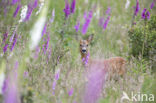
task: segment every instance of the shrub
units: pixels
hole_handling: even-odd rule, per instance
[[[129,54],[134,56],[138,58],[140,54],[144,59],[151,60],[154,65],[156,61],[156,56],[155,58],[156,54],[156,16],[152,16],[150,20],[148,21],[144,21],[144,23],[140,22],[139,24],[132,27],[132,29],[130,29],[128,34],[129,36],[130,50]]]

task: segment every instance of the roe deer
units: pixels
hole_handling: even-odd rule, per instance
[[[92,40],[93,38],[93,34],[89,36],[87,40],[80,40],[80,48],[81,58],[84,66],[85,65],[87,68],[88,66],[88,69],[93,66],[96,66],[96,68],[104,69],[108,74],[108,79],[112,79],[113,76],[115,75],[115,76],[117,75],[122,76],[124,75],[126,71],[125,68],[126,60],[124,58],[120,57],[114,57],[107,59],[102,60],[98,60],[90,59],[89,57],[89,53],[88,46]]]

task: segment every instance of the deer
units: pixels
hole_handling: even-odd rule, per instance
[[[80,48],[79,48],[81,56],[82,62],[82,63],[84,66],[85,67],[89,69],[90,68],[93,66],[98,66],[98,68],[103,69],[104,69],[104,71],[108,73],[108,80],[113,80],[111,79],[115,76],[119,76],[123,77],[124,76],[126,72],[125,68],[126,60],[122,57],[113,57],[106,59],[99,60],[93,59],[90,58],[89,50],[88,47],[91,42],[93,39],[94,34],[91,34],[86,40],[82,40],[81,38],[80,43]]]

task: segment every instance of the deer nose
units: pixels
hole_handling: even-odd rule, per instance
[[[86,53],[86,49],[82,49],[82,52],[85,53]]]

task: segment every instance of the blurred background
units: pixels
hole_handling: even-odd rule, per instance
[[[1,0],[0,3],[0,75],[0,103],[83,103],[83,99],[96,99],[89,103],[133,103],[156,103],[153,101],[138,101],[121,100],[124,92],[130,97],[132,92],[139,95],[143,94],[147,94],[148,98],[152,95],[156,96],[156,78],[155,74],[156,66],[156,11],[155,0]],[[98,92],[93,92],[93,95],[86,97],[84,92],[86,83],[85,70],[84,66],[82,64],[81,56],[79,50],[79,41],[82,39],[86,39],[90,34],[94,34],[93,40],[89,46],[90,58],[95,59],[106,59],[112,57],[121,56],[127,60],[126,68],[127,72],[125,78],[120,78],[122,82],[116,82],[113,80],[103,83],[99,95]],[[98,98],[93,98],[97,94],[98,94]]]

